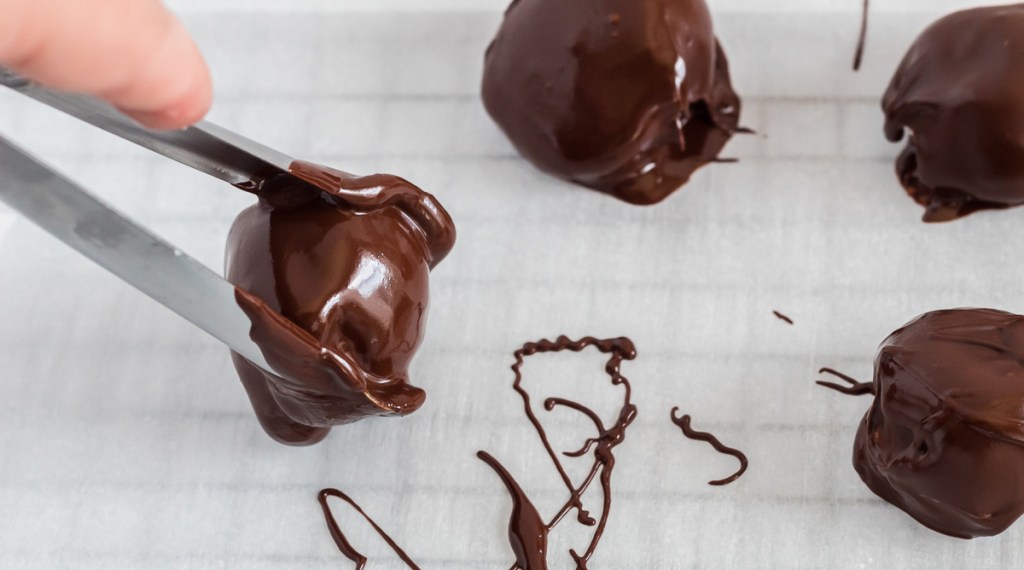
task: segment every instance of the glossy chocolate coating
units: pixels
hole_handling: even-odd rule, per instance
[[[498,33],[487,52],[482,94],[487,110],[523,156],[544,171],[636,204],[658,203],[686,182],[695,170],[714,159],[739,125],[740,101],[731,87],[727,60],[712,31],[711,16],[704,0],[514,0]]]
[[[868,487],[881,497],[905,511],[921,523],[941,533],[964,538],[995,535],[1008,528],[1024,511],[1024,355],[1024,317],[991,309],[960,309],[931,312],[919,317],[893,333],[882,343],[877,356],[873,383],[876,396],[856,435],[853,464]]]
[[[373,415],[404,415],[417,410],[424,401],[424,391],[408,384],[408,366],[422,338],[427,315],[429,270],[444,258],[454,244],[455,232],[451,219],[433,197],[404,180],[386,174],[360,177],[298,161],[290,170],[316,189],[285,180],[268,180],[258,189],[259,203],[240,213],[229,234],[225,276],[240,289],[237,299],[253,321],[252,336],[278,375],[265,374],[236,354],[233,360],[263,427],[277,441],[298,445],[316,443],[333,427]]]
[[[939,20],[921,34],[902,61],[883,99],[886,120],[885,133],[889,140],[897,143],[909,130],[909,140],[897,163],[898,177],[908,193],[926,209],[924,221],[934,222],[951,220],[981,209],[1003,208],[1024,203],[1024,73],[1024,4],[973,9],[954,13]]]

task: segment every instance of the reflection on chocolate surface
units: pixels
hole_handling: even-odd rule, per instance
[[[636,204],[652,204],[662,200],[687,181],[695,170],[714,159],[739,125],[740,101],[731,87],[727,60],[713,33],[710,13],[704,0],[591,0],[584,2],[540,0],[514,0],[486,57],[482,96],[487,110],[523,156],[546,172]]]
[[[917,318],[890,335],[881,345],[876,359],[873,388],[876,395],[857,432],[853,457],[854,467],[871,490],[935,531],[961,538],[996,535],[1011,525],[1024,511],[1024,391],[1024,316],[988,309],[959,309],[931,312]]]
[[[740,462],[740,469],[730,476],[723,479],[709,481],[708,485],[717,486],[723,486],[734,482],[744,474],[748,467],[748,459],[744,453],[734,448],[724,445],[717,437],[712,434],[695,430],[691,426],[691,416],[687,415],[677,416],[679,408],[673,408],[671,412],[671,421],[679,427],[685,437],[690,439],[709,443],[714,449],[720,453],[733,456]]]
[[[897,174],[908,193],[926,209],[924,220],[930,222],[948,221],[982,209],[1002,208],[1024,204],[1024,75],[1020,71],[1024,66],[1024,4],[973,9],[954,13],[939,20],[921,34],[902,61],[883,99],[883,108],[886,117],[885,134],[890,141],[897,142],[909,131],[907,145],[897,162]]]
[[[404,415],[415,411],[424,403],[424,391],[408,384],[408,366],[421,340],[427,316],[429,271],[450,252],[456,234],[450,217],[434,198],[401,178],[385,175],[357,176],[299,161],[291,166],[293,174],[315,187],[319,193],[288,179],[266,180],[257,190],[260,202],[239,214],[228,237],[226,278],[239,287],[238,301],[253,321],[252,336],[277,374],[266,374],[235,354],[234,363],[265,431],[280,442],[298,445],[319,442],[332,427],[373,415]]]

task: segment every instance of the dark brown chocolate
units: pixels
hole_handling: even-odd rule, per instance
[[[771,311],[775,317],[780,320],[790,325],[794,325],[794,321],[791,318],[784,314],[776,310]]]
[[[487,452],[481,451],[476,455],[496,472],[511,496],[513,506],[509,521],[508,536],[516,560],[509,570],[548,570],[548,535],[571,511],[576,510],[578,523],[595,528],[587,550],[580,555],[575,549],[569,551],[578,570],[586,570],[602,536],[610,513],[612,492],[611,478],[615,465],[614,448],[624,441],[627,427],[636,419],[636,408],[631,402],[631,387],[628,380],[620,374],[621,361],[635,359],[636,353],[632,340],[621,338],[604,340],[588,337],[575,341],[563,336],[554,341],[544,340],[527,344],[515,352],[516,363],[511,366],[515,374],[514,388],[523,400],[525,411],[569,493],[569,498],[557,513],[546,524],[526,493],[504,466]],[[593,464],[589,473],[579,485],[573,483],[549,440],[545,430],[534,412],[529,394],[522,385],[521,368],[526,357],[536,354],[566,351],[579,352],[590,346],[610,355],[605,367],[613,386],[623,386],[624,402],[615,424],[608,428],[593,410],[575,401],[559,398],[548,398],[544,403],[545,410],[551,411],[560,406],[579,412],[594,424],[598,434],[586,440],[580,449],[562,454],[577,459],[593,450]],[[347,495],[334,489],[324,489],[318,496],[331,535],[340,551],[357,565],[356,570],[364,569],[367,559],[352,546],[332,515],[327,500],[332,496],[347,502],[371,525],[408,567],[419,570],[417,566],[398,544]],[[584,507],[583,498],[596,478],[600,481],[603,497],[601,520],[595,520]]]
[[[863,0],[862,5],[861,25],[858,36],[858,41],[856,46],[853,67],[853,71],[859,71],[862,63],[866,45],[869,17],[869,13],[870,9],[869,0]]]
[[[874,395],[875,391],[874,384],[870,382],[861,382],[847,375],[828,367],[824,367],[819,370],[819,374],[828,374],[838,378],[847,384],[846,386],[835,382],[819,380],[816,384],[847,395],[852,395],[856,396],[869,394]]]
[[[717,486],[722,486],[730,484],[740,478],[748,468],[748,460],[745,454],[739,450],[725,445],[715,436],[711,433],[698,431],[691,427],[692,418],[688,415],[677,416],[679,408],[673,408],[671,412],[671,421],[679,427],[684,436],[690,439],[708,443],[719,453],[733,456],[740,462],[740,468],[730,476],[722,479],[709,481],[708,485]]]
[[[508,528],[508,538],[516,560],[513,569],[532,570],[547,570],[547,541],[549,530],[543,521],[538,511],[519,484],[503,465],[492,456],[484,451],[479,451],[477,456],[494,470],[501,479],[512,498],[513,505]]]
[[[404,415],[415,411],[424,403],[424,391],[408,384],[408,365],[420,343],[427,315],[429,271],[452,249],[456,233],[451,219],[436,199],[401,178],[381,174],[361,177],[303,162],[293,163],[291,171],[319,192],[286,178],[267,180],[256,189],[260,201],[237,216],[227,241],[226,278],[239,287],[238,300],[253,322],[252,336],[277,374],[266,374],[234,353],[235,365],[264,430],[278,441],[302,446],[320,441],[332,427],[375,415]]]
[[[661,201],[687,181],[696,169],[714,160],[739,125],[740,100],[731,87],[727,59],[713,33],[711,15],[704,0],[592,0],[584,1],[515,0],[506,12],[504,22],[487,52],[482,96],[487,109],[521,154],[543,171],[636,204],[651,204]]]
[[[492,457],[486,454],[481,457],[497,471],[513,496],[514,509],[509,528],[511,543],[517,559],[511,570],[546,570],[547,535],[572,511],[576,510],[578,523],[595,528],[590,542],[582,554],[575,549],[569,550],[578,570],[585,570],[601,539],[610,514],[612,499],[611,479],[615,466],[614,448],[624,441],[627,429],[636,418],[637,408],[631,402],[631,384],[620,372],[621,361],[635,359],[636,351],[631,339],[623,338],[600,340],[589,336],[576,341],[561,335],[555,341],[543,340],[524,344],[514,355],[516,364],[511,365],[515,375],[513,387],[523,400],[524,410],[568,492],[570,497],[547,524],[538,526],[541,520],[525,494],[509,473]],[[577,402],[561,398],[547,398],[543,407],[548,412],[560,407],[577,411],[594,424],[596,435],[587,439],[578,450],[563,452],[564,457],[579,458],[593,451],[593,463],[587,476],[578,485],[571,480],[535,412],[528,392],[522,384],[521,368],[525,358],[536,354],[567,351],[580,352],[589,346],[610,356],[604,368],[614,386],[623,386],[623,403],[615,423],[608,428],[595,411]],[[584,507],[583,497],[595,480],[599,480],[603,499],[601,518],[596,520]]]
[[[926,209],[924,220],[928,222],[948,221],[983,209],[1006,208],[1024,203],[1024,75],[1020,71],[1024,66],[1024,4],[971,9],[948,15],[928,27],[910,48],[895,74],[882,102],[886,118],[885,133],[889,141],[898,142],[909,131],[907,145],[897,161],[897,174],[906,191]]]
[[[368,559],[353,547],[335,519],[328,502],[330,497],[334,497],[347,503],[361,515],[364,519],[410,569],[421,570],[411,558],[386,531],[381,528],[354,500],[344,493],[335,489],[323,489],[318,495],[318,500],[331,536],[341,553],[356,564],[355,570],[363,570],[367,563]]]
[[[988,309],[959,309],[931,312],[917,318],[891,334],[882,344],[876,357],[873,384],[876,395],[856,434],[853,457],[854,467],[870,489],[936,532],[963,538],[996,535],[1011,525],[1024,511],[1024,389],[1024,316]]]

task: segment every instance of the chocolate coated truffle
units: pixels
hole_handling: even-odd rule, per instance
[[[1024,511],[1024,317],[991,309],[960,309],[931,312],[917,318],[890,335],[880,347],[875,364],[874,382],[875,400],[860,425],[855,442],[853,461],[857,472],[872,491],[932,529],[948,535],[965,538],[998,534],[1012,524]]]
[[[487,110],[522,155],[543,171],[636,204],[658,203],[686,182],[695,170],[715,158],[738,126],[740,101],[731,86],[726,57],[713,34],[711,17],[705,0],[514,0],[498,33],[487,52],[482,95]]]
[[[955,13],[941,19],[925,30],[912,46],[900,65],[883,99],[886,120],[885,135],[895,143],[909,130],[907,146],[897,161],[897,175],[909,194],[926,209],[924,220],[930,222],[948,221],[982,209],[1003,208],[1024,203],[1024,72],[1024,4],[973,9]]]
[[[320,189],[320,193],[285,179],[262,184],[258,203],[239,214],[228,237],[226,278],[240,288],[238,300],[253,321],[252,336],[277,374],[265,373],[234,353],[234,363],[265,431],[280,442],[298,445],[316,443],[333,427],[373,415],[405,415],[419,408],[426,394],[408,383],[408,366],[421,341],[427,316],[429,270],[443,259],[454,244],[455,232],[451,219],[435,198],[404,180],[386,175],[359,177],[299,161],[292,165],[292,173]]]

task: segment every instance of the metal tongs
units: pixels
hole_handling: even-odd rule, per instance
[[[80,186],[39,161],[0,135],[0,200],[44,230],[227,345],[248,360],[267,371],[274,371],[250,337],[251,322],[237,302],[235,287],[203,265],[100,201]],[[38,85],[0,67],[0,84],[127,140],[245,190],[257,192],[261,180],[288,175],[292,158],[206,121],[179,131],[156,131],[142,127],[106,103],[87,96],[58,92]],[[296,184],[308,185],[296,177]]]

